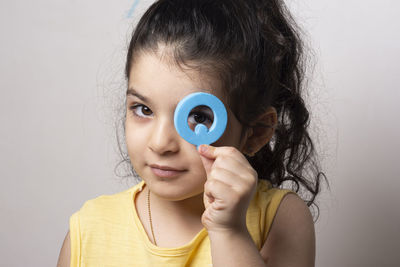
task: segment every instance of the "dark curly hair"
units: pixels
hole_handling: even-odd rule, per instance
[[[171,48],[174,63],[180,67],[184,66],[204,72],[219,80],[228,98],[228,104],[239,121],[246,127],[252,127],[255,118],[264,113],[269,106],[274,106],[278,115],[278,123],[272,140],[252,157],[246,156],[251,165],[257,172],[259,177],[270,181],[274,187],[279,187],[286,181],[291,182],[291,189],[300,193],[308,206],[315,205],[315,198],[320,191],[321,178],[327,178],[319,169],[319,165],[316,159],[314,146],[308,131],[310,116],[301,95],[304,75],[303,43],[299,35],[299,29],[283,2],[279,0],[160,0],[152,4],[139,21],[134,31],[129,45],[125,70],[125,75],[128,82],[131,68],[136,56],[143,52],[157,52],[161,44]],[[121,153],[125,162],[130,162],[127,154]]]

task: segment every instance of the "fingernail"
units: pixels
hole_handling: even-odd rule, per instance
[[[207,145],[200,145],[200,149],[199,147],[201,153],[205,153],[207,150]]]

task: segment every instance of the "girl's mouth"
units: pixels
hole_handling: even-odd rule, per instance
[[[152,172],[153,172],[156,176],[165,178],[174,177],[179,175],[183,173],[185,171],[183,170],[165,170],[153,167],[151,167]]]

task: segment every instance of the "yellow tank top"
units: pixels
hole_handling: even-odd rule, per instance
[[[71,267],[96,267],[105,266],[109,267],[158,266],[178,266],[203,267],[212,266],[210,243],[205,227],[186,245],[174,248],[166,248],[158,247],[151,243],[136,212],[134,201],[137,192],[143,189],[144,181],[125,191],[111,195],[103,195],[85,202],[81,209],[73,214],[70,218],[71,262]],[[278,207],[283,197],[288,193],[293,191],[273,188],[269,182],[259,179],[256,192],[248,208],[246,221],[249,232],[259,251],[266,239]]]

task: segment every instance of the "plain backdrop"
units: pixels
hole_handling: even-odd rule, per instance
[[[152,1],[125,0],[119,1],[1,0],[0,8],[0,188],[0,266],[55,266],[63,240],[68,229],[69,216],[80,208],[86,200],[105,194],[110,194],[127,189],[135,183],[125,183],[113,171],[119,159],[116,145],[114,123],[118,102],[125,89],[123,75],[128,39],[136,21]],[[331,185],[330,190],[324,189],[319,199],[320,217],[316,224],[317,242],[317,266],[333,267],[340,266],[399,266],[400,258],[400,196],[398,192],[400,188],[398,151],[400,147],[399,100],[400,20],[399,15],[400,5],[398,1],[344,0],[335,1],[321,0],[296,1],[292,0],[287,3],[307,35],[307,41],[314,51],[315,67],[309,82],[312,128],[324,168]]]

